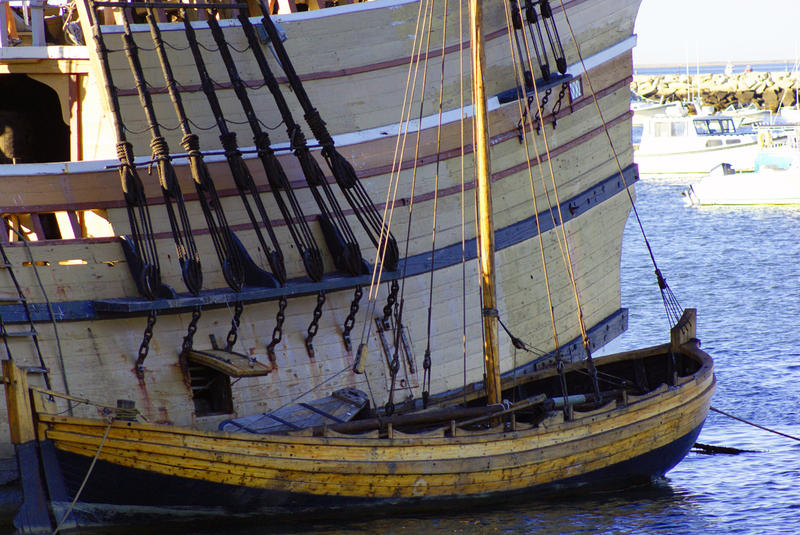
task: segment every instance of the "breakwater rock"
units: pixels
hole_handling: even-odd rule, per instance
[[[699,96],[703,103],[721,111],[731,105],[738,107],[748,106],[752,104],[766,110],[776,111],[780,107],[794,106],[797,102],[797,96],[800,89],[800,74],[787,72],[776,73],[762,72],[746,72],[734,74],[664,75],[635,75],[631,84],[632,92],[643,98],[668,102],[685,100]]]

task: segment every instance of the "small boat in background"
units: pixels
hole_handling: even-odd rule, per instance
[[[695,206],[706,205],[755,205],[800,204],[800,159],[795,142],[781,150],[765,151],[759,154],[754,161],[753,171],[739,171],[728,163],[719,164],[697,183],[690,186],[682,194]]]
[[[704,174],[723,162],[729,163],[735,167],[745,169],[752,163],[761,147],[758,133],[754,128],[738,126],[733,116],[721,115],[704,115],[690,116],[685,108],[676,108],[683,113],[678,114],[672,113],[643,118],[641,125],[641,140],[634,155],[634,160],[638,165],[640,174],[649,175]]]

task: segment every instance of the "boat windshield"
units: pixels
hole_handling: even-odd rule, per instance
[[[713,119],[695,119],[694,122],[695,129],[698,135],[713,135],[735,133],[735,127],[732,118],[715,118]]]

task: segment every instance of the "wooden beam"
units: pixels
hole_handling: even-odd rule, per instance
[[[10,360],[2,360],[2,366],[3,376],[6,380],[6,394],[8,417],[12,443],[17,445],[35,440],[35,434],[26,373],[18,367]]]
[[[29,390],[26,373],[10,360],[3,360],[2,369],[6,390],[8,417],[11,439],[15,447],[23,495],[23,501],[14,520],[15,526],[20,533],[51,533],[53,527],[49,516],[46,496],[38,452]]]

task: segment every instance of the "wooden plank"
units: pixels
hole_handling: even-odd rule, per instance
[[[102,172],[74,172],[67,174],[7,176],[7,186],[21,196],[10,210],[14,213],[42,211],[82,210],[96,208],[123,207],[118,188],[108,187],[109,184],[118,184],[119,179],[115,168]],[[360,177],[378,177],[391,171],[391,162],[395,141],[392,136],[363,143],[341,147],[342,153],[356,163]],[[452,159],[460,155],[458,147],[460,136],[458,123],[446,127],[442,137],[443,147],[438,154],[429,149],[416,157],[409,155],[401,165],[401,169],[410,169],[415,161],[431,166],[438,160]],[[549,156],[554,157],[583,142],[585,137],[602,133],[601,127],[586,128],[597,121],[586,120],[594,115],[593,103],[587,96],[576,109],[573,124],[580,125],[583,131],[574,133],[569,145],[562,143],[549,147]],[[509,140],[509,146],[518,148],[514,106],[491,114],[502,130],[491,139],[496,153],[498,143]],[[220,194],[224,196],[237,196],[226,162],[208,162],[209,167]],[[184,160],[175,160],[175,166],[185,197],[190,201],[196,199],[193,183]],[[290,174],[294,188],[307,188],[294,158],[286,153],[278,156]],[[157,205],[163,203],[157,181],[142,175],[149,202]],[[249,159],[247,163],[257,183],[262,185],[262,191],[268,191],[263,170],[257,160]],[[609,120],[609,126],[629,119],[628,102],[615,98],[622,105]],[[514,172],[512,168],[497,167],[494,176],[497,180]],[[615,82],[610,88],[629,87],[627,79]],[[425,139],[435,140],[436,130],[432,128],[425,132]],[[548,153],[543,152],[541,140],[539,159],[546,161]],[[559,135],[569,124],[561,121]],[[435,147],[437,143],[426,143],[422,147]],[[80,200],[66,203],[63,198]],[[431,188],[422,186],[423,194]],[[549,123],[549,118],[545,116],[545,123]],[[520,164],[518,155],[515,163]],[[467,155],[472,152],[468,146]],[[602,98],[604,93],[598,89]]]
[[[2,360],[3,377],[6,388],[6,398],[8,417],[12,444],[21,445],[30,442],[35,439],[36,435],[34,430],[32,413],[26,372],[17,367],[12,360]]]
[[[221,372],[232,377],[240,377],[263,376],[269,374],[273,368],[272,364],[259,362],[245,355],[219,349],[201,350],[192,349],[188,354],[188,360]]]
[[[301,403],[283,407],[271,412],[223,421],[218,428],[223,431],[265,434],[295,430],[350,421],[369,402],[365,393],[355,389],[341,389],[326,397],[313,400],[307,403]]]
[[[209,425],[212,419],[195,417],[177,366],[177,353],[189,319],[187,313],[159,317],[142,381],[130,371],[142,340],[143,317],[58,323],[69,385],[103,401],[131,395],[149,418],[183,424]],[[353,132],[370,125],[388,125],[397,120],[396,109],[384,108],[386,95],[369,95],[366,101],[343,103],[330,95],[349,95],[353,85],[383,84],[405,76],[405,68],[397,61],[412,55],[408,38],[412,7],[406,6],[391,13],[378,9],[357,19],[389,23],[364,25],[353,18],[335,16],[337,22],[304,20],[286,21],[290,47],[302,51],[311,42],[350,42],[353,27],[364,26],[362,35],[380,42],[362,54],[340,54],[338,46],[299,59],[297,65],[325,119],[331,112],[333,132]],[[320,326],[317,362],[309,362],[302,340],[314,305],[313,298],[296,296],[290,300],[283,339],[278,346],[278,367],[266,378],[243,378],[234,388],[235,415],[272,410],[351,365],[353,356],[342,346],[341,327],[350,306],[351,292],[331,292]],[[39,271],[57,318],[82,319],[95,312],[89,308],[69,310],[78,300],[104,296],[136,295],[117,243],[91,240],[79,244],[55,243],[35,244],[31,248],[37,260],[51,261]],[[619,310],[616,260],[628,202],[620,196],[603,204],[609,215],[580,214],[567,223],[571,244],[586,271],[578,280],[589,326],[600,324]],[[439,176],[440,233],[437,244],[453,246],[453,258],[460,260],[460,166],[453,152],[460,143],[458,122],[444,127],[441,150],[435,150],[435,129],[423,131],[424,151],[416,157],[409,151],[403,156],[404,180],[416,158],[423,162],[418,171],[418,207],[410,247],[413,254],[423,255],[430,247],[431,216],[422,213],[433,205],[436,159],[449,168]],[[562,110],[556,130],[546,126],[550,149],[549,161],[560,171],[559,193],[566,199],[597,186],[596,180],[616,170],[591,99],[585,90],[583,99],[574,103],[574,111]],[[127,224],[115,169],[94,173],[55,173],[47,177],[13,176],[3,183],[26,200],[9,210],[44,211],[58,204],[69,210],[94,208],[107,201],[115,233],[126,232]],[[513,331],[538,347],[551,351],[550,326],[530,317],[529,310],[544,306],[546,295],[529,283],[543,279],[536,240],[513,235],[514,242],[502,252],[502,303]],[[461,339],[460,304],[451,298],[461,290],[461,268],[454,264],[437,272],[433,311],[444,320],[435,326],[431,341],[436,358],[435,391],[459,388],[462,384]],[[518,111],[515,106],[492,113],[493,125],[497,127],[493,157],[499,164],[496,185],[505,227],[531,216],[529,188],[515,129]],[[590,72],[605,116],[615,118],[609,135],[623,146],[629,133],[627,79],[631,58],[626,54]],[[353,158],[373,199],[384,201],[395,141],[388,135],[378,140],[339,147]],[[263,335],[275,328],[275,302],[248,304],[236,350],[261,359],[266,351]],[[629,35],[635,2],[598,1],[602,9],[617,10],[612,25],[583,49],[585,55],[597,52]],[[99,148],[87,157],[113,156],[113,135],[101,110],[86,106],[83,119],[99,127],[83,133],[84,146]],[[559,274],[553,278],[560,340],[575,340],[574,305],[565,275]],[[256,240],[237,207],[233,185],[224,163],[212,164],[215,179],[225,186],[223,203],[248,247],[255,249]],[[162,205],[154,209],[165,281],[182,288]],[[210,334],[223,336],[231,317],[220,299],[221,308],[205,310],[195,339],[199,348]],[[457,62],[459,36],[449,25],[445,61],[448,71],[445,110],[458,108],[456,76],[449,68]],[[596,30],[594,2],[567,2],[579,39]],[[428,308],[427,278],[422,270],[406,280],[409,311]],[[499,75],[491,81],[498,92],[509,87],[507,49],[507,37],[498,33],[492,38]],[[45,357],[55,385],[62,385],[56,339],[49,323],[41,327]],[[224,285],[207,234],[198,233],[208,288]],[[50,320],[32,268],[19,269],[26,295],[33,299],[38,319]],[[505,370],[529,364],[534,356],[517,354],[506,340],[501,347]],[[423,347],[426,340],[424,321],[409,314],[407,321],[412,346]],[[186,95],[198,125],[208,113],[203,94]],[[364,378],[345,371],[326,387],[364,386]],[[187,54],[179,55],[181,83],[198,84]],[[560,259],[554,231],[545,232],[545,255],[551,263]],[[83,105],[100,100],[95,76],[86,84]],[[481,342],[471,315],[465,329],[470,351]],[[162,93],[157,97],[159,118],[170,122],[169,102]],[[292,157],[280,156],[297,185],[303,180]],[[160,197],[155,178],[142,172],[150,197]],[[160,75],[151,56],[146,62],[148,80],[157,83]],[[308,191],[299,192],[308,215],[317,213]],[[31,361],[30,348],[15,340],[14,354]],[[26,249],[10,246],[15,266],[26,260]],[[247,80],[259,77],[250,60],[240,65]],[[548,160],[541,135],[532,137],[540,148],[530,153]],[[226,110],[237,106],[229,89],[221,92]],[[469,381],[479,381],[483,373],[478,365],[467,369]],[[85,259],[89,265],[57,266],[59,260]],[[386,27],[404,37],[398,46],[386,37]],[[195,197],[188,200],[193,220],[201,220]],[[194,190],[182,164],[181,182],[187,192]],[[370,367],[375,377],[387,377],[385,364]],[[132,112],[139,107],[133,92],[124,99]],[[595,216],[609,230],[608,235],[588,223]],[[301,273],[296,257],[289,251],[291,273]],[[136,148],[149,155],[147,131]],[[380,351],[376,338],[366,338],[372,355]],[[218,146],[215,132],[209,132],[207,148]],[[179,32],[170,32],[168,42],[180,46]],[[124,70],[128,62],[121,53],[114,63]],[[226,30],[226,38],[241,46],[235,32]],[[630,150],[620,154],[624,166],[630,164]],[[259,101],[259,109],[271,108],[269,97]],[[467,307],[477,303],[474,294],[466,295]],[[404,390],[404,395],[420,395],[417,387]],[[396,222],[405,225],[408,216],[398,214]],[[378,303],[385,302],[386,290],[381,288]],[[502,9],[493,21],[501,28]],[[91,415],[93,409],[78,408],[80,414]],[[278,116],[272,111],[261,119],[267,121]],[[239,140],[250,139],[242,126]],[[512,265],[532,266],[525,273]],[[215,63],[215,76],[226,77]],[[264,185],[263,169],[255,178]],[[365,246],[366,255],[374,255],[374,248]],[[10,282],[4,282],[0,291],[10,290]]]
[[[521,451],[531,446],[529,440],[535,441],[537,447],[555,445],[581,436],[586,433],[601,435],[612,431],[618,432],[627,426],[663,417],[671,411],[680,419],[681,413],[694,398],[706,400],[713,388],[714,381],[710,369],[701,368],[695,375],[698,380],[693,386],[673,388],[616,410],[617,417],[613,420],[604,415],[591,415],[544,432],[537,429],[515,434],[498,433],[488,436],[468,435],[444,439],[426,439],[422,441],[384,440],[362,439],[358,436],[342,440],[305,437],[261,436],[213,433],[150,424],[122,425],[114,427],[109,437],[131,440],[140,443],[172,445],[179,449],[190,442],[199,450],[219,451],[258,456],[263,449],[268,449],[275,458],[341,459],[342,452],[335,449],[343,446],[348,452],[347,459],[356,460],[360,454],[365,462],[372,458],[372,448],[381,447],[383,458],[389,460],[430,459],[430,453],[421,449],[412,451],[414,457],[409,458],[404,446],[418,443],[436,447],[439,458],[460,459],[467,445],[479,445],[486,454],[501,451]],[[93,434],[96,438],[102,435],[105,429],[102,422],[58,416],[41,415],[41,421],[52,423],[59,429],[83,435]],[[329,447],[317,452],[320,442]]]

